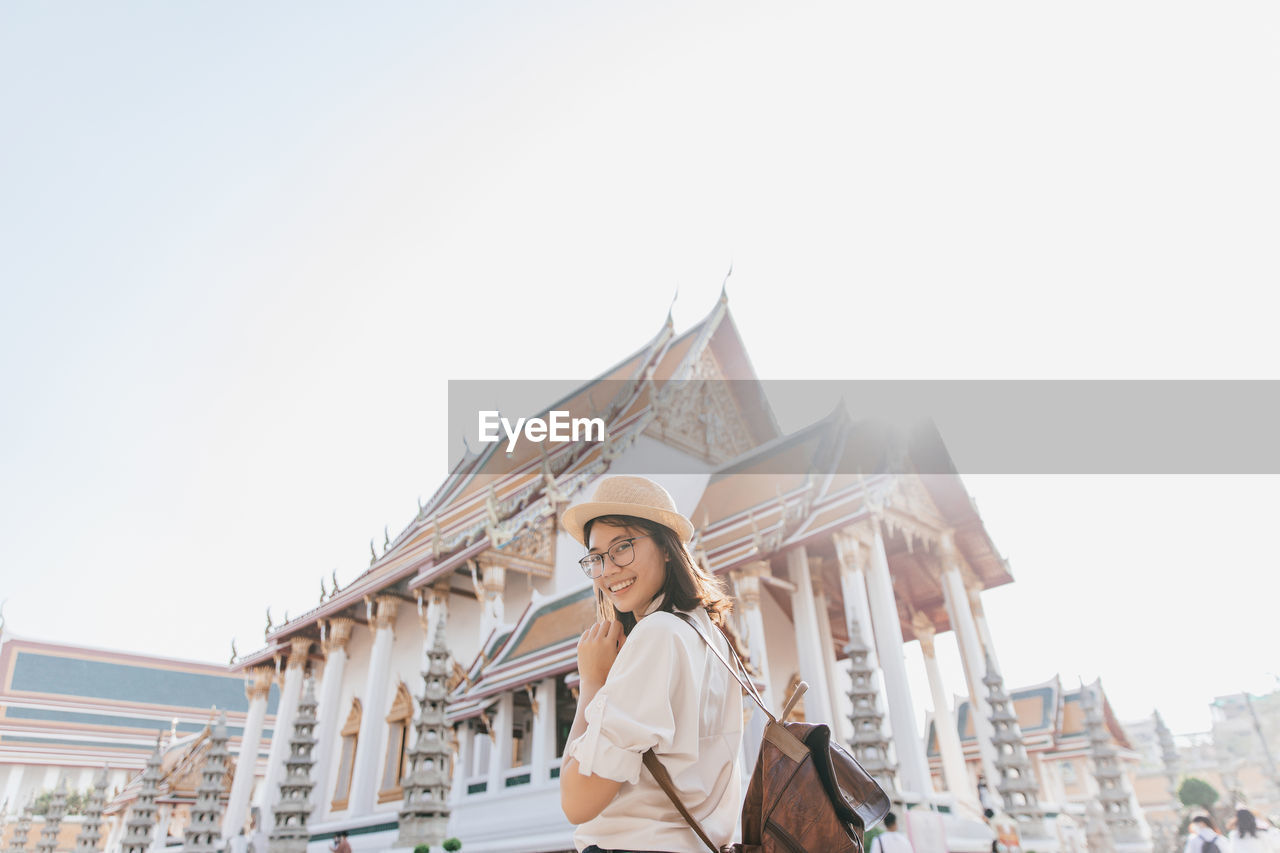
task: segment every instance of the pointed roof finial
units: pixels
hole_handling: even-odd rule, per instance
[[[673,310],[679,294],[679,286],[677,285],[673,294],[673,295],[665,322],[666,327],[670,329],[674,329]]]
[[[732,275],[733,267],[733,263],[731,258],[729,267],[722,283],[722,288],[719,300],[721,304],[727,304],[727,282]]]

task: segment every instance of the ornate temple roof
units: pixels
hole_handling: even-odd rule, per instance
[[[170,730],[193,735],[201,731],[213,705],[229,712],[229,733],[238,740],[248,709],[243,677],[226,666],[80,646],[36,641],[6,635],[0,650],[0,762],[17,764],[51,759],[70,764],[108,763],[121,768],[141,768],[155,741],[157,732]],[[278,693],[273,689],[268,702],[268,730],[276,708]]]
[[[525,441],[510,456],[491,443],[482,452],[463,455],[438,491],[361,575],[313,609],[267,632],[267,646],[236,661],[237,670],[266,663],[287,650],[289,637],[299,634],[319,637],[317,621],[347,611],[367,596],[398,585],[404,595],[446,576],[490,548],[499,548],[546,520],[554,499],[570,499],[597,475],[593,472],[610,453],[609,442],[565,444],[550,450]],[[760,387],[724,296],[704,319],[680,335],[675,335],[670,318],[650,341],[628,357],[542,411],[563,410],[574,416],[603,416],[611,439],[622,445],[635,439],[651,420],[649,411],[668,383],[691,379],[733,379],[723,384],[741,452],[776,438],[780,430]]]
[[[1015,689],[1010,692],[1011,703],[1028,752],[1087,750],[1089,746],[1080,688],[1065,690],[1058,675],[1040,684]],[[956,697],[956,720],[964,752],[976,754],[977,746],[969,698]],[[1103,692],[1104,718],[1113,742],[1123,749],[1133,749]],[[927,753],[931,762],[939,767],[941,762],[937,739],[936,721],[931,715],[927,730]]]
[[[195,799],[205,761],[211,746],[211,730],[212,720],[197,733],[174,739],[163,747],[161,755],[160,777],[156,802],[160,804],[193,803]],[[128,781],[104,806],[103,814],[116,814],[127,808],[137,797],[142,785],[142,770],[134,774]],[[223,785],[223,794],[229,796],[235,762],[234,756],[227,759],[228,766]]]
[[[510,631],[494,636],[466,671],[466,677],[453,690],[448,701],[448,718],[452,722],[477,715],[501,693],[547,677],[562,675],[575,669],[577,664],[576,650],[578,638],[595,620],[594,587],[585,587],[556,597],[531,602]]]

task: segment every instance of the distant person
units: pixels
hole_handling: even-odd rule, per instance
[[[979,773],[977,779],[977,791],[984,818],[989,821],[995,817],[995,812],[994,803],[991,797],[988,785],[984,775]]]
[[[1197,816],[1192,819],[1190,827],[1190,833],[1184,849],[1184,853],[1232,853],[1231,842],[1217,831],[1216,827],[1211,818],[1204,816]]]
[[[352,848],[348,841],[348,833],[345,831],[338,831],[334,837],[331,849],[335,853],[352,853]]]
[[[897,819],[895,813],[889,812],[884,819],[885,832],[876,836],[872,843],[870,853],[915,853],[908,837],[897,829]]]
[[[1230,832],[1229,837],[1232,843],[1232,853],[1278,853],[1280,847],[1277,843],[1277,838],[1280,834],[1273,828],[1266,830],[1259,826],[1256,817],[1250,810],[1242,808],[1236,812],[1236,828]]]

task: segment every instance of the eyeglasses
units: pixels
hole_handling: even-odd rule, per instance
[[[647,535],[628,538],[618,541],[607,550],[607,554],[617,568],[623,568],[631,564],[635,557],[633,543],[637,540],[650,537]],[[579,564],[586,575],[594,580],[603,574],[605,554],[589,554],[580,560]]]

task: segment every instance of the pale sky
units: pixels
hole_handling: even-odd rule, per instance
[[[332,570],[345,585],[368,565],[368,540],[401,530],[445,476],[444,406],[448,379],[590,378],[649,339],[672,309],[680,331],[710,311],[730,263],[729,302],[758,374],[766,378],[1278,378],[1275,335],[1280,183],[1280,8],[1268,3],[963,4],[874,8],[851,4],[146,3],[60,4],[17,2],[0,6],[0,287],[0,484],[0,593],[9,630],[22,636],[225,662],[233,636],[243,654],[260,644],[267,604],[277,618],[311,607]],[[1274,685],[1277,478],[965,478],[997,546],[1010,560],[1017,583],[988,594],[988,613],[1009,685],[1100,677],[1124,720],[1162,710],[1174,731],[1206,730],[1212,695]],[[939,643],[951,688],[961,687],[951,641]],[[825,399],[811,413],[778,412],[788,429],[829,411]],[[916,705],[930,705],[917,659]]]

